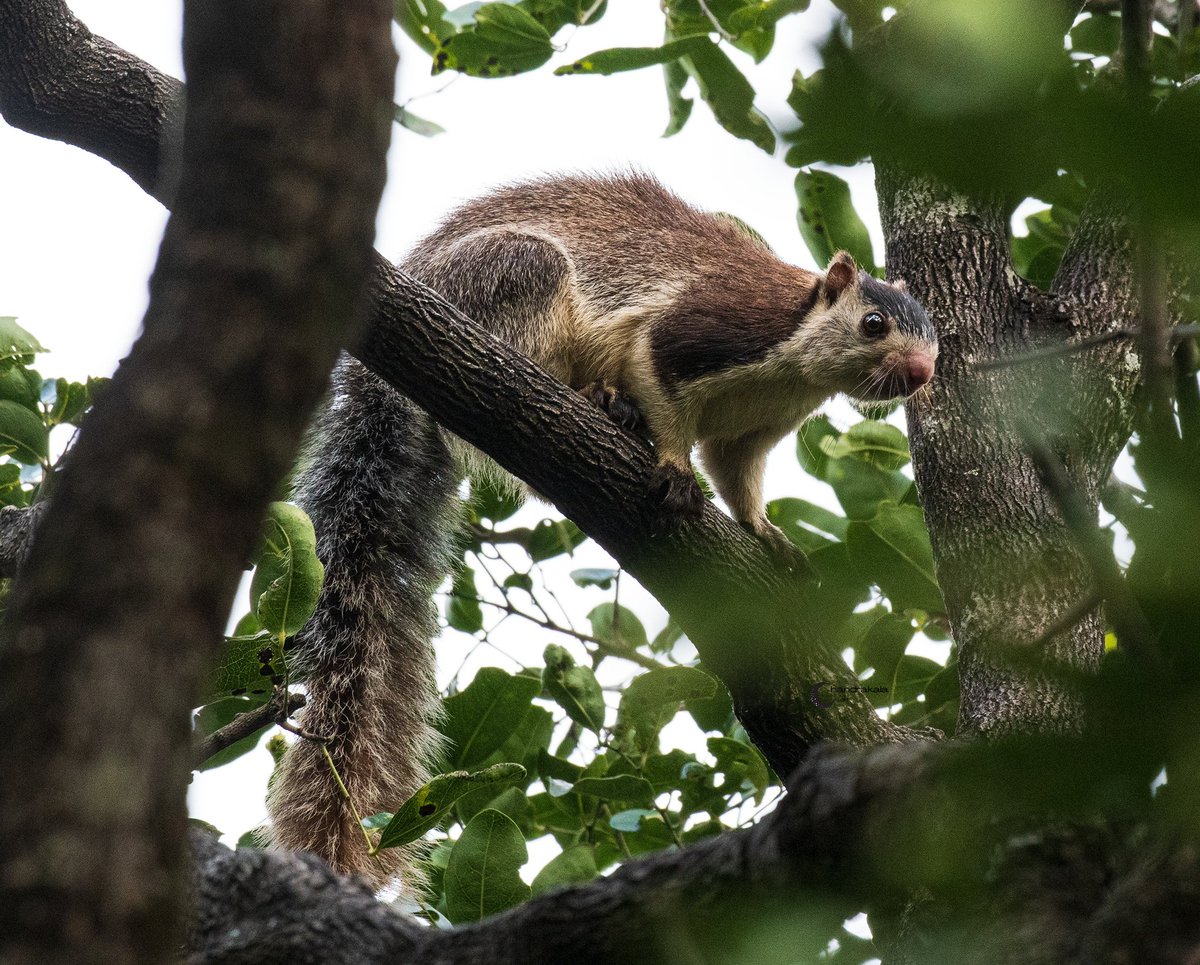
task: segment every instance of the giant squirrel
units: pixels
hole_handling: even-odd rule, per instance
[[[667,518],[698,512],[703,502],[689,460],[697,440],[706,472],[733,515],[793,566],[798,552],[765,515],[762,487],[767,453],[825,400],[840,392],[873,402],[911,394],[931,379],[937,354],[936,333],[921,306],[898,284],[883,283],[858,270],[852,258],[839,252],[823,275],[784,263],[737,221],[696,210],[646,175],[560,177],[504,188],[457,209],[410,253],[402,268],[564,382],[584,392],[619,421],[650,436],[657,455],[656,494]],[[338,871],[361,874],[377,886],[412,874],[411,855],[393,849],[371,857],[357,817],[395,809],[428,779],[427,765],[436,752],[432,593],[448,569],[461,464],[479,455],[441,430],[420,408],[347,357],[335,369],[331,401],[315,425],[307,461],[297,475],[295,499],[312,517],[327,575],[316,612],[294,643],[288,663],[309,688],[302,728],[322,739],[355,806],[348,806],[316,741],[299,740],[286,753],[269,797],[273,841],[281,847],[314,851]]]

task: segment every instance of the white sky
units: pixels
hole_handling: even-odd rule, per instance
[[[389,158],[390,178],[379,216],[377,247],[387,255],[398,257],[453,205],[499,183],[545,173],[639,165],[703,208],[733,212],[760,231],[785,260],[816,268],[797,231],[791,168],[720,129],[699,99],[682,134],[662,140],[668,113],[659,68],[608,77],[552,77],[551,67],[608,46],[654,46],[661,42],[662,18],[656,3],[614,2],[600,24],[558,39],[568,44],[550,65],[530,75],[497,81],[429,76],[427,56],[396,31],[401,55],[398,101],[417,98],[411,109],[448,129],[432,140],[396,128]],[[147,283],[167,214],[120,171],[81,150],[14,131],[0,123],[3,182],[0,201],[0,315],[14,315],[53,352],[39,363],[44,375],[76,377],[110,374],[136,334],[147,302]],[[181,74],[179,44],[181,8],[177,0],[74,0],[71,7],[91,29],[177,77]],[[833,7],[825,0],[815,0],[807,13],[782,23],[775,51],[761,68],[735,50],[731,55],[751,77],[767,115],[786,120],[791,74],[798,67],[807,74],[818,65],[813,47],[832,23]],[[236,835],[260,822],[268,756],[261,749],[215,775],[198,777],[191,800],[194,813]],[[829,490],[800,473],[787,442],[775,452],[768,475],[767,498],[796,494],[835,507]],[[607,595],[576,589],[565,577],[566,569],[609,563],[593,546],[552,578],[574,616],[585,612]],[[881,260],[883,250],[870,171],[865,167],[841,174],[848,178]],[[626,581],[621,600],[651,621],[662,617],[655,603]],[[446,679],[465,656],[460,643],[455,653],[440,653]],[[844,404],[834,410],[845,425],[855,418]],[[535,663],[548,635],[532,639]],[[538,506],[522,512],[540,519]],[[483,658],[507,665],[490,651]]]

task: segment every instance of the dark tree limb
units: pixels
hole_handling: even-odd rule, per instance
[[[143,190],[165,204],[175,194],[167,163],[174,153],[170,148],[180,125],[183,85],[177,80],[129,56],[117,46],[93,33],[61,2],[25,2],[21,0],[0,0],[0,112],[11,126],[45,137],[73,144],[106,159],[129,175]]]
[[[825,928],[857,910],[894,907],[898,896],[918,891],[941,902],[918,961],[1084,965],[1113,960],[1094,953],[1102,935],[1119,936],[1122,947],[1142,947],[1141,962],[1182,961],[1155,955],[1156,948],[1197,947],[1200,900],[1194,885],[1179,884],[1184,871],[1198,866],[1194,847],[1161,848],[1162,841],[1143,842],[1130,874],[1143,883],[1169,860],[1172,890],[1152,889],[1154,901],[1120,909],[1110,899],[1127,891],[1111,866],[1120,840],[1103,827],[1086,826],[1079,832],[1052,820],[1046,832],[1047,816],[1094,815],[1097,801],[1126,801],[1131,810],[1146,806],[1145,780],[1114,780],[1142,742],[1140,734],[1117,741],[1046,740],[1033,745],[913,744],[856,750],[828,746],[813,752],[793,777],[778,807],[752,827],[625,864],[608,877],[549,893],[479,923],[446,930],[426,928],[376,903],[365,886],[338,878],[311,856],[225,849],[207,836],[195,836],[197,894],[188,939],[192,965],[320,962],[526,965],[640,963],[761,959],[766,951],[754,929],[769,921],[810,921]],[[991,905],[989,895],[998,880],[1008,887],[1005,905]],[[1092,951],[1081,955],[1079,935],[1091,934]]]
[[[265,507],[296,451],[308,414],[320,397],[339,346],[362,320],[376,208],[383,187],[395,56],[390,40],[390,4],[377,0],[311,2],[195,0],[187,5],[184,55],[192,85],[183,138],[178,191],[152,282],[144,332],[87,421],[13,591],[0,640],[0,892],[0,957],[7,962],[165,962],[177,946],[186,886],[185,791],[192,757],[187,715],[216,656],[240,571],[255,545]],[[161,186],[161,138],[175,84],[131,65],[80,27],[60,4],[0,3],[0,89],[5,115],[94,147],[101,141],[144,187]],[[73,97],[87,107],[69,121],[61,108]]]
[[[195,838],[198,899],[188,941],[194,963],[329,962],[420,962],[430,965],[486,961],[498,965],[653,963],[676,960],[678,948],[714,940],[728,948],[732,935],[716,933],[741,919],[753,922],[767,909],[802,915],[809,894],[822,894],[821,915],[852,914],[858,901],[893,891],[898,879],[922,881],[930,866],[917,856],[923,835],[897,836],[892,815],[908,805],[933,825],[946,815],[947,794],[923,790],[940,782],[930,776],[945,765],[940,745],[907,745],[857,752],[829,747],[814,753],[797,774],[779,807],[750,830],[729,832],[674,853],[662,853],[621,866],[612,875],[583,886],[554,891],[479,924],[446,931],[424,927],[375,903],[368,889],[340,880],[310,856],[226,850],[206,835]]]
[[[855,684],[842,659],[801,620],[810,588],[781,571],[762,545],[710,505],[701,520],[668,535],[657,532],[659,509],[649,493],[653,459],[642,441],[616,427],[596,409],[378,255],[372,285],[375,304],[369,336],[354,353],[374,371],[416,401],[456,434],[478,446],[545,496],[609,552],[674,614],[711,668],[729,687],[744,725],[778,773],[789,773],[812,744],[829,737],[860,745],[925,736],[880,720],[863,694],[821,711],[811,706],[807,694],[820,681]],[[165,115],[144,126],[140,155],[107,151],[103,144],[85,144],[139,179],[151,165],[169,104],[158,105]],[[60,137],[72,141],[71,113],[94,115],[113,108],[104,98],[89,97],[86,90],[74,99],[54,102]],[[103,55],[133,72],[155,74],[152,68],[122,50],[106,48]],[[52,19],[65,15],[61,0],[40,0],[27,6]],[[15,119],[26,126],[31,120],[22,113]]]
[[[196,743],[193,755],[193,766],[198,767],[215,755],[268,726],[284,722],[304,707],[307,701],[305,695],[296,693],[287,694],[286,704],[283,699],[284,690],[277,690],[268,702],[253,710],[239,714],[230,722]]]
[[[27,557],[33,540],[35,529],[49,503],[41,502],[28,507],[5,507],[0,510],[0,578],[14,578]]]

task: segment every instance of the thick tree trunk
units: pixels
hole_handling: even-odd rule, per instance
[[[1019,355],[1042,345],[1129,325],[1133,308],[1132,267],[1118,209],[1099,197],[1084,217],[1051,293],[1043,293],[1016,275],[1011,265],[1006,209],[997,201],[967,197],[885,161],[877,161],[877,179],[890,273],[906,281],[939,328],[941,353],[932,388],[908,402],[908,418],[913,464],[958,651],[962,692],[960,732],[992,735],[1078,731],[1084,726],[1076,674],[1095,672],[1103,652],[1103,621],[1095,609],[1043,645],[1035,642],[1055,621],[1093,593],[1094,579],[1029,453],[1029,438],[1043,438],[1062,458],[1078,491],[1095,516],[1099,493],[1132,428],[1134,390],[1139,372],[1127,344],[1115,343],[1037,363],[984,370],[979,363]]]
[[[191,762],[188,716],[222,641],[222,631],[242,567],[253,549],[267,501],[294,457],[308,414],[320,397],[340,343],[362,323],[375,213],[384,182],[395,55],[390,42],[390,4],[376,0],[304,4],[195,1],[186,8],[185,57],[191,82],[177,197],[154,275],[144,333],[88,419],[11,595],[0,647],[0,941],[4,963],[163,962],[179,947],[186,884],[185,797]],[[34,4],[1,3],[4,112],[55,127],[62,118],[39,115],[43,104],[97,90],[118,107],[117,118],[81,117],[74,128],[88,145],[107,139],[115,155],[139,169],[143,186],[156,186],[164,106],[178,85],[149,75],[131,76],[78,23],[36,17]],[[83,50],[98,68],[79,77],[66,68]],[[22,56],[47,41],[57,57]],[[13,99],[14,80],[25,81],[27,97]],[[151,163],[129,160],[149,145]]]

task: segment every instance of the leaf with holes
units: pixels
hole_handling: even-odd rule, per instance
[[[848,184],[843,179],[826,171],[801,169],[797,174],[794,187],[799,201],[798,223],[801,234],[814,258],[821,265],[825,265],[839,249],[849,252],[861,269],[870,272],[875,270],[873,247],[867,228],[854,208]]]
[[[457,771],[439,775],[427,783],[402,804],[382,832],[377,848],[381,850],[406,844],[419,838],[436,825],[461,797],[474,791],[499,784],[519,781],[527,775],[524,767],[513,763],[501,763],[477,772]]]

